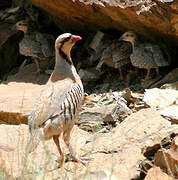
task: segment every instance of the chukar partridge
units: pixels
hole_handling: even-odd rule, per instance
[[[147,69],[147,73],[145,79],[148,79],[150,74],[150,70],[151,68],[155,68],[158,76],[159,74],[159,67],[164,66],[168,66],[169,64],[168,60],[169,56],[167,52],[163,52],[161,48],[157,45],[149,43],[139,43],[139,42],[135,33],[130,31],[128,31],[123,34],[120,39],[121,40],[129,42],[131,42],[133,50],[133,51],[130,57],[132,65],[136,67],[141,68]],[[166,54],[167,58],[165,56]]]
[[[55,42],[55,67],[48,81],[45,89],[41,93],[40,97],[31,113],[28,118],[28,122],[31,135],[31,139],[27,145],[27,152],[31,152],[35,150],[41,139],[42,140],[46,140],[53,139],[57,147],[60,154],[60,160],[62,161],[64,156],[59,144],[59,137],[62,133],[64,141],[68,147],[70,152],[72,156],[75,161],[84,163],[84,160],[80,159],[77,155],[75,155],[69,143],[70,137],[70,133],[73,127],[79,111],[82,101],[84,94],[83,86],[79,76],[77,73],[72,61],[70,53],[71,49],[76,41],[83,39],[79,36],[73,35],[69,33],[64,33],[57,38]]]
[[[41,59],[45,59],[48,60],[48,67],[49,65],[50,59],[52,56],[53,58],[55,54],[53,46],[55,40],[53,36],[48,34],[37,32],[39,31],[33,31],[30,28],[29,22],[24,20],[22,20],[16,23],[16,29],[24,32],[24,38],[20,41],[19,46],[20,54],[25,55],[23,56],[28,56],[32,57],[35,62],[37,68],[37,72],[38,74],[41,70],[40,67],[40,61]]]
[[[113,40],[109,46],[107,44],[107,47],[103,50],[100,61],[99,62],[96,68],[96,69],[100,69],[103,64],[104,63],[105,63],[109,66],[119,69],[120,77],[122,81],[124,79],[123,76],[121,67],[126,64],[130,63],[130,56],[132,52],[132,47],[130,43],[126,42],[122,42],[117,40]]]

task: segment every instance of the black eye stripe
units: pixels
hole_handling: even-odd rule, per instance
[[[70,35],[70,36],[64,39],[61,43],[63,43],[63,44],[69,40],[70,40],[72,35]]]

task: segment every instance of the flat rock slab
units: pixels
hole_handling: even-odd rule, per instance
[[[144,153],[149,149],[153,148],[155,145],[159,145],[164,138],[168,136],[174,132],[178,132],[178,125],[170,125],[172,123],[161,117],[159,113],[152,109],[145,109],[131,115],[109,133],[100,135],[100,134],[93,135],[92,137],[85,146],[84,149],[85,152],[88,151],[94,159],[89,163],[89,167],[92,171],[94,168],[105,169],[113,172],[114,176],[115,176],[119,179],[126,180],[138,178],[139,174],[140,174],[139,169],[139,163],[145,159]]]
[[[172,141],[172,143],[170,149],[167,150],[163,148],[159,150],[158,151],[155,155],[155,164],[160,167],[171,176],[177,178],[178,178],[178,169],[177,171],[178,165],[178,134]]]
[[[173,178],[169,176],[165,173],[158,167],[155,166],[149,170],[146,177],[145,176],[145,180],[175,180]]]
[[[144,98],[143,101],[152,108],[164,108],[169,106],[176,102],[176,101],[178,98],[178,92],[177,90],[169,89],[162,89],[154,88],[152,89],[146,89],[144,94]]]
[[[14,124],[27,123],[27,117],[29,113],[32,109],[36,100],[37,97],[39,97],[41,91],[44,87],[46,85],[38,85],[30,83],[17,83],[13,82],[13,83],[4,84],[0,85],[0,123],[9,124]]]
[[[89,161],[87,166],[83,166],[82,164],[69,161],[65,163],[62,167],[58,169],[55,160],[60,156],[52,139],[43,143],[41,142],[37,149],[27,157],[25,153],[25,149],[29,136],[28,125],[0,125],[0,167],[3,167],[3,174],[5,178],[9,177],[21,179],[34,179],[41,180],[45,178],[48,179],[73,179],[75,175],[84,174],[87,172],[92,172],[97,170],[100,172],[110,172],[111,176],[116,177],[115,179],[130,180],[139,177],[140,172],[139,169],[139,165],[141,161],[145,160],[144,153],[148,147],[151,148],[156,144],[160,144],[161,140],[177,130],[178,130],[178,126],[173,124],[160,116],[159,113],[151,109],[145,109],[133,114],[110,132],[111,133],[103,134],[97,133],[92,135],[80,129],[76,126],[74,126],[71,136],[71,144],[79,155],[86,155],[92,158],[94,158]],[[67,153],[68,151],[65,146],[62,139],[60,137],[60,142],[63,152]]]

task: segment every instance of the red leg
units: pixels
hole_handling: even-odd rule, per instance
[[[64,132],[63,136],[65,144],[66,144],[68,148],[73,160],[76,162],[82,163],[82,164],[86,166],[87,161],[92,158],[85,157],[81,157],[79,158],[78,156],[73,150],[72,146],[70,144],[70,132],[71,130],[66,131],[68,132]]]
[[[64,156],[60,147],[59,142],[59,136],[53,136],[53,139],[57,147],[58,151],[60,155],[60,156],[57,161],[59,164],[59,168],[63,162],[64,158]]]
[[[39,59],[35,57],[32,58],[34,59],[36,66],[37,70],[36,73],[40,73],[41,70],[40,67]]]
[[[147,68],[147,73],[145,79],[148,79],[150,74],[150,68]]]
[[[158,77],[159,75],[159,67],[156,67],[156,71]]]
[[[125,79],[123,77],[123,76],[121,67],[119,67],[119,71],[121,80]]]

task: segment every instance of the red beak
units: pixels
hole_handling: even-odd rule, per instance
[[[82,40],[82,37],[74,35],[72,35],[71,39],[75,42],[79,40]]]

